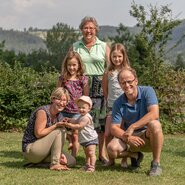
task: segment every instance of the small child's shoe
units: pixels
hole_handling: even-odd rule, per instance
[[[86,171],[87,172],[95,172],[95,166],[91,165],[88,165]]]

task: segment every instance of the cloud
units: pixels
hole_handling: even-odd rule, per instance
[[[78,29],[78,27],[82,18],[87,15],[94,16],[97,20],[100,25],[105,25],[118,26],[120,22],[127,26],[132,26],[136,23],[136,19],[130,16],[129,11],[131,8],[131,4],[132,0],[122,1],[124,0],[60,0],[0,0],[0,27],[7,29],[20,29],[32,27],[43,28],[52,28],[52,26],[59,22],[65,23]],[[171,9],[172,9],[174,15],[178,15],[178,13],[182,12],[181,16],[182,18],[184,14],[185,1],[165,0],[134,0],[138,4],[143,4],[146,8],[148,4],[159,5],[164,5],[172,3]]]

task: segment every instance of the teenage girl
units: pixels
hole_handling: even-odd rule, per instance
[[[61,70],[61,75],[58,80],[57,86],[59,87],[63,87],[68,90],[70,97],[70,99],[65,109],[61,112],[64,118],[65,117],[77,119],[79,117],[78,108],[76,104],[75,105],[75,100],[82,96],[83,95],[89,95],[88,77],[84,75],[84,71],[82,61],[80,56],[77,52],[71,51],[69,51],[66,56],[63,62]],[[68,132],[67,139],[68,137],[69,143],[69,149],[72,149],[72,154],[75,158],[79,148],[78,137],[78,130],[73,130],[72,132]]]
[[[112,115],[111,117],[112,111],[112,107],[114,102],[123,92],[123,91],[120,86],[118,81],[117,76],[120,70],[124,68],[128,68],[130,66],[129,61],[125,47],[121,44],[120,43],[116,43],[111,47],[110,56],[110,63],[107,70],[104,73],[102,84],[103,84],[103,93],[105,98],[107,102],[107,114],[105,130],[105,137],[106,147],[112,138],[110,131],[111,121]],[[109,162],[104,166],[110,166],[114,164],[114,160],[109,157]],[[123,159],[121,164],[123,168],[127,166],[126,159]]]

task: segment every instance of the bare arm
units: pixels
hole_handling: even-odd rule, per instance
[[[145,115],[139,120],[133,124],[128,128],[126,132],[128,133],[126,134],[133,135],[131,134],[135,131],[133,130],[136,130],[145,126],[147,126],[147,125],[150,121],[159,119],[159,106],[157,105],[152,105],[148,107],[148,113]]]
[[[117,124],[112,124],[111,129],[111,134],[117,137],[118,138],[119,138],[126,143],[129,143],[127,144],[132,145],[137,147],[141,146],[145,144],[144,140],[137,136],[129,135],[127,135],[127,133],[119,127],[121,126]]]
[[[110,46],[109,48],[108,44],[106,44],[106,66],[108,66],[110,62],[109,60],[110,54]]]
[[[103,76],[102,83],[103,94],[106,100],[107,100],[108,96],[108,71],[105,71]]]
[[[89,89],[88,78],[87,81],[84,85],[83,90],[83,95],[89,96]]]
[[[89,122],[89,118],[83,118],[79,123],[75,122],[75,123],[77,124],[73,124],[74,122],[73,123],[65,123],[65,126],[68,128],[75,129],[73,130],[77,129],[81,129],[85,127]]]
[[[111,134],[116,137],[121,139],[126,142],[127,140],[127,136],[125,135],[125,131],[122,129],[121,129],[120,125],[121,127],[121,123],[119,124],[111,124]]]
[[[133,145],[138,147],[143,145],[146,143],[141,138],[132,135],[134,131],[147,125],[150,121],[155,120],[159,118],[159,109],[158,105],[153,105],[149,107],[148,108],[148,113],[146,115],[136,122],[129,127],[126,132],[122,130],[121,129],[118,125],[114,125],[114,123],[111,128],[111,133],[115,136],[121,139],[125,142],[129,144],[129,145]]]
[[[47,135],[55,129],[56,129],[57,125],[58,124],[55,124],[47,128],[46,127],[47,119],[46,112],[43,110],[39,110],[36,114],[36,118],[35,122],[34,133],[37,138],[39,138],[43,137]]]

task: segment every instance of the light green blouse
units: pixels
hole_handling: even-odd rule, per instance
[[[105,69],[106,61],[106,43],[100,40],[96,37],[96,41],[94,45],[92,46],[90,50],[84,45],[83,40],[80,40],[74,43],[73,46],[73,50],[79,53],[82,59],[83,63],[85,67],[86,75],[103,75]]]

